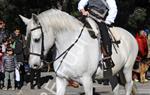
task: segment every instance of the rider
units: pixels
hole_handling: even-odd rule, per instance
[[[113,24],[117,14],[117,10],[118,12],[115,0],[80,0],[80,2],[78,4],[78,9],[81,13],[84,16],[88,16],[90,14],[95,17],[99,19],[100,18],[104,20],[100,22],[96,21],[98,24],[100,31],[103,31],[99,34],[101,34],[102,40],[103,45],[105,53],[104,56],[104,62],[106,63],[104,67],[104,69],[111,69],[114,65],[114,64],[111,58],[112,52],[112,45],[111,38],[109,36],[108,30],[108,26],[111,26],[112,22]],[[108,10],[107,15],[104,16],[106,17],[98,17],[97,14],[102,14],[106,11]],[[92,13],[95,12],[94,14]],[[87,6],[87,10],[86,8]],[[92,11],[93,10],[95,11]]]

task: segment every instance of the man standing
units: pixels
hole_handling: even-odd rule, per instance
[[[6,30],[5,25],[5,21],[1,19],[0,20],[0,45],[2,45],[3,38],[4,39],[5,39],[9,37],[8,31]]]
[[[19,73],[15,73],[19,75],[17,76],[20,76],[20,79],[19,80],[21,81],[17,81],[17,85],[19,90],[22,85],[23,85],[25,72],[24,69],[24,52],[25,42],[25,38],[23,34],[21,34],[21,29],[18,27],[17,26],[14,30],[14,33],[11,35],[13,40],[14,40],[13,43],[12,47],[14,50],[14,54],[16,55],[17,63],[19,67],[18,66]],[[19,74],[20,72],[20,75]]]

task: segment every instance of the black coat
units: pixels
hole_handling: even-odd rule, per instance
[[[9,37],[8,31],[6,30],[0,30],[0,44],[2,44],[3,40],[4,39]]]
[[[24,60],[24,43],[21,37],[16,37],[14,41],[15,43],[14,53],[16,54],[17,62],[23,62]]]

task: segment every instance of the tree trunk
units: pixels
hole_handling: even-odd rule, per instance
[[[57,3],[57,8],[60,10],[62,10],[62,6],[64,6],[62,4],[63,0],[58,0]]]

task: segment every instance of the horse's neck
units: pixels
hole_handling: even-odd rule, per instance
[[[80,45],[81,44],[81,40],[82,42],[83,40],[87,42],[85,43],[90,43],[91,38],[88,33],[87,31],[83,31],[83,32],[77,43],[74,42],[78,39],[78,38],[81,32],[81,29],[77,30],[79,31],[63,31],[58,33],[57,32],[56,39],[55,43],[59,54],[60,53],[61,53],[69,47],[74,43]]]
[[[80,32],[71,32],[63,31],[56,34],[56,40],[55,42],[58,52],[62,53],[60,52],[62,52],[66,49],[74,42],[77,37],[79,33]]]

